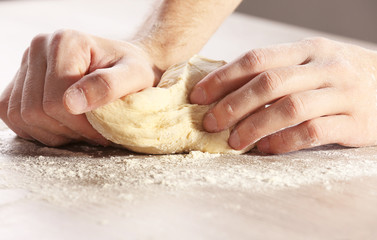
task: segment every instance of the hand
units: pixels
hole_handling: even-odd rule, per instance
[[[336,143],[343,145],[356,147],[373,145],[377,144],[377,87],[376,76],[377,56],[376,52],[356,46],[320,38],[302,40],[296,43],[252,50],[241,57],[210,74],[195,86],[190,97],[192,103],[207,104],[220,100],[204,117],[203,126],[208,132],[217,132],[235,126],[229,139],[229,145],[235,149],[242,149],[258,141],[257,146],[260,151],[268,153],[283,153],[325,144]]]
[[[5,90],[0,98],[0,118],[19,136],[26,139],[33,139],[50,146],[57,146],[71,142],[84,140],[103,145],[109,144],[89,123],[83,113],[89,111],[125,95],[153,85],[160,78],[160,73],[154,66],[146,51],[139,46],[125,42],[104,39],[69,30],[60,30],[51,35],[38,35],[32,41],[29,48],[25,51],[21,65],[14,79]]]

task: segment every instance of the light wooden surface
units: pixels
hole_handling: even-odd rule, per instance
[[[53,149],[16,138],[6,127],[0,126],[0,239],[375,239],[377,235],[377,147],[355,149],[329,146],[278,156],[264,156],[256,152],[241,156],[225,156],[198,154],[171,156],[153,156],[135,155],[126,151],[110,148],[105,149],[82,145]],[[71,28],[106,37],[125,38],[130,35],[146,13],[152,1],[120,1],[113,0],[100,2],[86,1],[0,2],[0,27],[2,34],[0,41],[0,70],[2,74],[1,89],[10,80],[17,69],[22,53],[34,35],[40,32],[51,32],[60,28]],[[320,33],[237,14],[227,20],[201,53],[209,57],[230,60],[248,49],[282,42],[293,41]],[[334,38],[357,43],[367,47],[376,47],[371,44],[330,36]]]

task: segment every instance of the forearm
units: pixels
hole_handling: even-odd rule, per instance
[[[152,58],[157,68],[163,71],[167,69],[170,65],[183,61],[199,51],[228,15],[230,15],[242,0],[164,0],[157,3],[156,9],[144,23],[133,39],[133,41],[143,46]]]

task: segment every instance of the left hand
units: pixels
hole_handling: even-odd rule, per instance
[[[377,53],[357,46],[333,41],[321,38],[313,38],[294,43],[275,46],[267,48],[251,50],[241,57],[208,75],[194,87],[190,97],[192,103],[203,104],[208,104],[219,101],[205,116],[203,120],[203,127],[210,132],[217,132],[235,126],[229,139],[229,145],[235,149],[239,150],[257,142],[257,146],[260,151],[268,153],[283,153],[316,146],[333,143],[355,147],[377,145]]]

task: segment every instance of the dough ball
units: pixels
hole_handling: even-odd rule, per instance
[[[181,64],[172,66],[164,73],[158,86],[147,88],[139,92],[128,95],[109,104],[87,113],[86,116],[93,127],[107,139],[128,149],[136,152],[152,154],[162,154],[181,153],[193,151],[199,151],[213,153],[226,153],[239,154],[244,152],[249,149],[241,151],[235,151],[229,147],[227,141],[230,134],[230,129],[217,133],[207,133],[202,126],[202,120],[204,115],[209,109],[211,105],[202,105],[190,104],[189,97],[192,87],[209,73],[225,64],[225,61],[215,61],[198,56],[194,56],[188,62]]]

